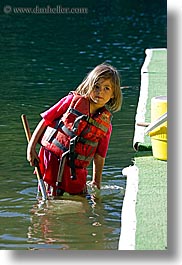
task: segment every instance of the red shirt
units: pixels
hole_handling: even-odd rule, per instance
[[[69,95],[63,98],[57,103],[49,109],[42,113],[41,112],[41,116],[44,120],[46,124],[46,125],[50,125],[55,119],[61,117],[66,111],[70,105],[71,102],[74,95],[70,94]],[[101,138],[98,145],[96,153],[105,158],[107,153],[109,143],[112,130],[112,126],[111,123],[108,131],[105,137]]]

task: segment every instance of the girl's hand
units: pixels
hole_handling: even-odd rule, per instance
[[[100,185],[98,185],[95,181],[91,181],[91,182],[89,186],[91,186],[91,193],[93,197],[98,199],[99,197],[100,199],[100,191],[101,193],[100,189]]]
[[[27,152],[27,160],[29,161],[31,166],[35,166],[35,160],[39,161],[38,155],[35,149],[35,148],[32,147],[28,145]]]
[[[96,183],[95,181],[91,181],[91,183],[90,184],[92,188],[95,188],[100,189],[100,184]]]

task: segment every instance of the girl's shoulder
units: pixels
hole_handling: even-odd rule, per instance
[[[102,116],[105,117],[111,121],[113,116],[112,115],[111,111],[105,106],[100,109],[100,113],[102,113]]]
[[[45,111],[46,112],[41,113],[41,117],[45,119],[43,120],[49,120],[51,122],[56,119],[63,115],[66,111],[70,105],[71,102],[73,98],[73,95],[71,94],[69,94],[59,100],[57,103]]]

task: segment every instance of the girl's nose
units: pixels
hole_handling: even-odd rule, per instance
[[[103,86],[102,88],[101,86],[97,88],[97,92],[101,93],[103,90]]]

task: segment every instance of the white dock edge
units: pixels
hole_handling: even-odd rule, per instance
[[[148,75],[148,67],[152,57],[152,49],[146,49],[145,54],[146,52],[146,57],[143,65],[141,69],[141,81],[140,94],[139,98],[138,105],[135,118],[135,131],[134,133],[133,146],[135,150],[135,144],[140,142],[143,143],[144,141],[144,135],[145,135],[144,131],[144,127],[140,126],[137,125],[137,122],[145,122],[145,118],[146,108],[148,96],[148,84],[149,80]]]
[[[123,204],[122,209],[121,230],[121,232],[119,242],[118,250],[135,250],[135,243],[136,223],[136,213],[135,209],[137,197],[138,187],[138,168],[134,165],[123,169],[122,173],[127,176],[127,183],[125,195]]]
[[[122,208],[121,231],[119,241],[118,250],[135,250],[135,242],[136,226],[137,222],[136,217],[136,206],[138,187],[138,180],[139,172],[138,168],[134,165],[123,169],[122,173],[127,176],[127,181],[125,194]],[[145,128],[137,125],[137,122],[145,122],[146,107],[148,98],[148,90],[149,80],[148,67],[151,60],[153,51],[158,50],[166,50],[166,48],[158,48],[154,49],[145,49],[146,57],[144,63],[141,69],[141,81],[140,94],[135,119],[135,129],[133,141],[133,146],[135,150],[135,144],[140,142],[143,143],[145,134]]]
[[[152,58],[153,54],[153,51],[160,50],[166,50],[166,48],[156,48],[152,49],[146,49],[145,51],[146,57],[143,65],[141,69],[141,83],[139,99],[136,113],[135,120],[135,128],[133,142],[133,146],[135,150],[136,143],[143,143],[144,141],[145,132],[145,128],[141,126],[138,126],[137,123],[145,122],[146,107],[148,98],[148,92],[149,78],[148,67]]]

